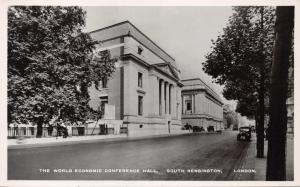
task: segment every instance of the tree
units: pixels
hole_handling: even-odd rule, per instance
[[[274,40],[274,24],[275,12],[273,7],[249,7],[233,7],[234,13],[230,18],[229,23],[224,29],[224,34],[217,37],[216,41],[212,41],[213,46],[211,52],[206,56],[206,60],[203,64],[203,70],[214,78],[216,83],[224,85],[223,94],[226,99],[238,101],[237,111],[250,118],[255,118],[258,124],[257,131],[257,157],[264,157],[264,120],[267,109],[268,92],[271,62],[272,62],[272,47]]]
[[[38,128],[37,137],[41,137],[42,133],[42,125],[49,122],[52,118],[58,118],[67,121],[74,122],[86,120],[91,109],[88,105],[89,97],[88,88],[91,84],[111,75],[114,70],[114,60],[110,58],[110,54],[106,51],[99,53],[96,59],[93,54],[97,44],[87,33],[83,33],[82,29],[85,23],[85,12],[82,8],[78,7],[34,6],[15,6],[8,9],[8,119],[9,123],[14,122],[26,123],[31,122],[36,123]]]
[[[268,145],[267,168],[267,172],[266,179],[274,181],[275,180],[286,180],[286,141],[287,119],[287,115],[286,102],[288,90],[288,71],[289,67],[291,50],[292,48],[294,20],[294,7],[282,7],[278,6],[276,10],[277,19],[276,20],[276,38],[274,50],[274,54],[272,68],[271,86],[270,113],[269,140]]]
[[[236,112],[232,109],[231,109],[230,105],[226,104],[225,106],[224,104],[224,118],[226,121],[226,127],[224,128],[230,128],[234,126],[234,124],[237,128],[238,126],[238,121]]]

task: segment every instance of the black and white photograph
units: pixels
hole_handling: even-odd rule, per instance
[[[296,11],[300,2],[293,1],[289,4],[227,4],[175,6],[171,4],[138,5],[76,4],[5,4],[6,23],[4,28],[7,38],[5,48],[6,71],[2,73],[4,85],[4,102],[1,106],[5,120],[1,118],[4,149],[1,153],[6,155],[5,163],[7,169],[4,174],[7,187],[12,182],[30,182],[39,181],[40,187],[48,182],[87,181],[91,184],[112,181],[150,182],[154,181],[169,182],[194,182],[195,187],[205,182],[220,184],[225,181],[240,182],[259,182],[264,185],[275,184],[270,182],[280,181],[290,185],[300,184],[297,178],[296,152],[297,128],[294,124],[294,102],[296,97],[295,74],[297,67],[295,61],[297,22]]]

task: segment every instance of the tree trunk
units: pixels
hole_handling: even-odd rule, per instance
[[[267,169],[266,180],[271,181],[275,181],[286,180],[286,140],[287,118],[286,102],[287,96],[287,86],[289,61],[289,57],[291,50],[292,33],[293,29],[294,19],[294,7],[283,6],[278,8],[277,6],[276,13],[277,18],[275,28],[276,33],[276,37],[273,60],[272,67],[271,83],[270,112],[269,140],[268,145],[267,165]]]
[[[264,51],[263,42],[263,36],[260,42],[260,51],[261,55],[260,70],[260,79],[259,98],[259,110],[258,108],[259,114],[258,120],[257,137],[257,158],[263,158],[264,156],[264,124],[265,108],[264,104],[265,88],[265,63],[263,51]],[[263,34],[264,24],[264,9],[262,6],[260,11],[261,15],[261,28]]]
[[[42,137],[43,129],[43,125],[44,121],[43,117],[39,117],[36,122],[37,124],[37,131],[36,138],[41,138]]]
[[[259,114],[258,118],[257,133],[257,158],[263,158],[264,156],[264,117],[265,115],[264,106],[265,108],[264,103],[264,82],[265,81],[261,82],[259,96]]]

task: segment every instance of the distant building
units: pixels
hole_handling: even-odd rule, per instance
[[[215,130],[224,129],[223,122],[223,103],[219,96],[206,84],[199,78],[195,78],[193,79],[188,79],[182,80],[183,85],[182,92],[182,122],[184,125],[188,124],[194,126],[202,127],[206,131],[213,128]]]
[[[104,118],[109,115],[111,119],[123,120],[123,128],[128,128],[128,134],[132,136],[154,134],[162,134],[175,133],[181,130],[181,89],[182,85],[179,76],[180,72],[176,65],[175,60],[148,37],[128,21],[126,21],[90,32],[91,36],[102,44],[96,50],[109,50],[112,56],[120,59],[116,64],[116,70],[110,79],[101,81],[98,90],[93,85],[90,89],[91,100],[90,105],[96,109],[100,107],[105,111]]]

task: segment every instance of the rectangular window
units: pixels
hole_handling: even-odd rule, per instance
[[[138,87],[142,88],[142,82],[143,74],[139,72],[138,73]]]
[[[99,109],[101,111],[101,115],[100,118],[103,118],[105,114],[105,105],[108,104],[108,96],[103,96],[105,97],[100,97],[100,101],[101,99]]]
[[[101,82],[102,82],[102,88],[107,88],[107,78],[103,78]]]
[[[138,96],[138,115],[142,116],[143,114],[143,96]]]
[[[192,96],[191,95],[187,95],[185,96],[184,97],[185,107],[184,112],[185,114],[189,114],[192,113]]]
[[[191,111],[192,107],[191,106],[191,100],[187,100],[189,101],[186,101],[186,107],[187,111]]]

